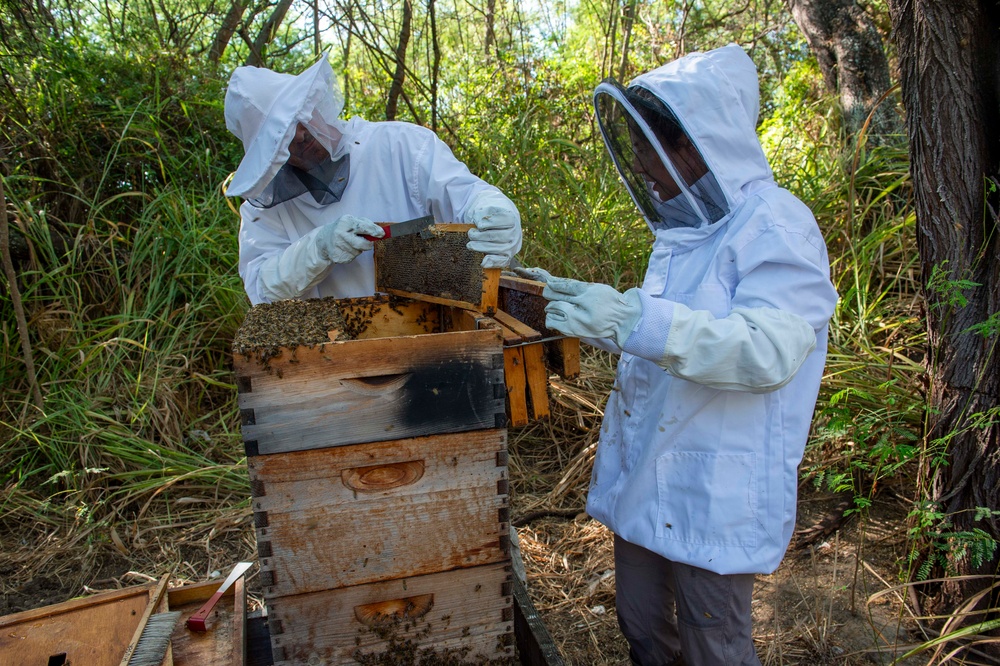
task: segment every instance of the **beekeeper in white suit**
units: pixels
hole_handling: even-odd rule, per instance
[[[825,244],[810,209],[776,184],[755,132],[759,100],[756,66],[738,45],[692,54],[637,77],[627,88],[607,79],[595,90],[595,105],[603,138],[626,186],[656,236],[643,286],[620,293],[609,286],[553,277],[539,269],[521,269],[524,275],[546,280],[547,326],[620,352],[616,381],[607,403],[588,497],[587,512],[614,532],[617,614],[634,664],[704,666],[759,665],[751,638],[751,598],[755,574],[775,571],[789,543],[795,520],[797,476],[825,362],[828,323],[836,302]]]
[[[244,197],[241,214],[239,271],[252,304],[291,298],[368,296],[375,292],[372,242],[362,236],[382,237],[384,231],[374,222],[398,222],[431,214],[439,222],[463,222],[475,225],[469,232],[469,249],[484,253],[484,268],[505,267],[521,245],[520,215],[513,203],[496,188],[474,176],[429,129],[405,122],[369,122],[356,117],[346,121],[339,119],[344,103],[326,55],[298,76],[254,67],[238,67],[231,77],[225,99],[226,127],[244,143],[245,155],[228,186],[227,195]]]

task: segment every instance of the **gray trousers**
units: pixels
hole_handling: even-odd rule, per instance
[[[751,602],[754,580],[754,574],[722,575],[672,561],[616,536],[614,543],[616,593],[616,607],[619,625],[629,644],[631,661],[638,666],[667,666],[673,664],[688,666],[761,666],[751,639]]]

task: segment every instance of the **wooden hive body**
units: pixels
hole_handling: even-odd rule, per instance
[[[264,594],[267,604],[273,657],[276,664],[408,663],[407,650],[440,657],[443,663],[509,663],[513,656],[513,611],[510,572],[503,329],[477,313],[445,305],[386,296],[357,299],[302,301],[252,309],[233,347]]]

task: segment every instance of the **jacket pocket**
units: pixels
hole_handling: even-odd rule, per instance
[[[681,303],[693,310],[705,310],[711,313],[717,319],[723,318],[729,315],[731,310],[731,300],[729,292],[722,284],[714,283],[701,284],[692,292],[669,294],[664,294],[665,298]]]
[[[658,501],[656,537],[696,544],[723,546],[755,547],[757,542],[757,484],[754,453],[719,454],[682,451],[663,455],[656,459],[656,470]]]

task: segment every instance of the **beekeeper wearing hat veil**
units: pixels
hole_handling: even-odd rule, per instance
[[[382,237],[383,231],[375,222],[397,222],[428,215],[442,222],[463,222],[475,225],[469,232],[468,248],[484,253],[484,268],[505,267],[521,245],[520,217],[515,205],[497,189],[474,176],[430,130],[405,122],[369,122],[356,117],[346,121],[339,118],[344,104],[326,54],[298,76],[255,67],[238,67],[231,76],[225,99],[226,127],[243,143],[245,154],[227,188],[227,196],[242,196],[239,271],[252,304],[283,299],[330,296],[342,298],[372,295],[375,287],[372,242],[363,236]]]
[[[755,132],[759,103],[756,67],[740,46],[732,45],[704,53],[693,53],[637,77],[626,87],[607,79],[596,88],[594,102],[602,136],[625,185],[655,236],[643,284],[621,293],[610,286],[554,277],[539,269],[521,269],[522,274],[546,281],[547,326],[619,353],[616,381],[607,403],[589,489],[587,511],[615,534],[616,611],[634,663],[644,665],[759,666],[751,635],[751,598],[755,573],[772,573],[784,555],[794,528],[798,464],[802,458],[825,361],[828,322],[836,303],[825,242],[810,210],[775,181]]]

